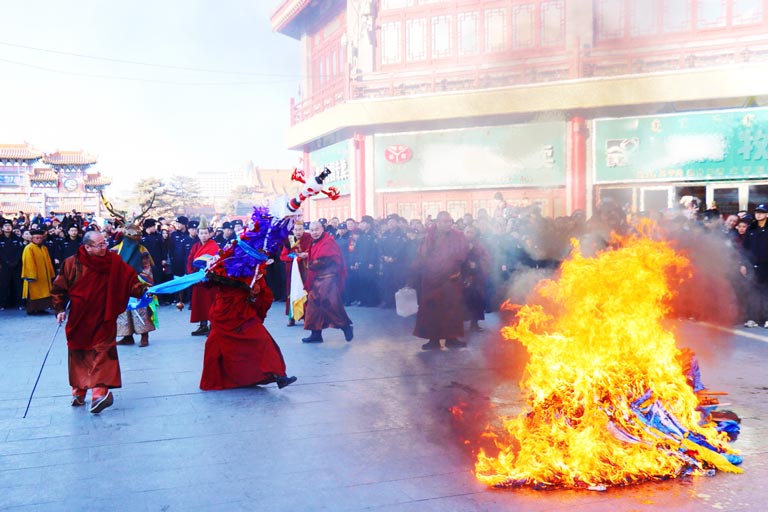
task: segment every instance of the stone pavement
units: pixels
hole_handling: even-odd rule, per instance
[[[29,317],[18,311],[0,311],[0,510],[171,511],[175,510],[396,511],[654,511],[767,510],[768,494],[765,483],[768,448],[768,386],[765,369],[768,358],[768,330],[724,330],[689,322],[678,323],[679,337],[699,355],[704,382],[712,389],[729,390],[728,403],[742,418],[742,434],[735,446],[744,452],[743,475],[722,474],[599,491],[491,491],[471,475],[472,461],[462,447],[460,432],[455,432],[448,407],[461,401],[516,400],[521,360],[518,349],[498,336],[499,318],[490,314],[485,333],[468,336],[469,349],[423,353],[420,341],[410,335],[414,320],[399,318],[391,310],[348,308],[355,325],[355,341],[346,344],[340,331],[325,331],[325,344],[305,345],[298,340],[306,333],[299,327],[286,328],[281,304],[274,305],[266,324],[282,348],[290,375],[297,375],[298,382],[280,391],[274,386],[211,392],[199,391],[204,339],[189,336],[188,313],[161,307],[161,329],[151,334],[149,348],[119,347],[124,387],[115,391],[115,405],[98,415],[70,406],[63,331],[56,339],[26,420],[21,417],[56,324],[53,317]]]

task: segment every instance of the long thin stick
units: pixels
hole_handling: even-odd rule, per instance
[[[57,329],[52,337],[39,372],[37,378],[30,395],[29,400],[24,413],[23,418],[26,418],[31,402],[40,378],[55,339],[60,329],[63,322],[58,322]]]

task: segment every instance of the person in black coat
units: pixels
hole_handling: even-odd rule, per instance
[[[379,294],[377,284],[377,276],[379,268],[379,248],[375,232],[373,231],[374,219],[366,215],[361,218],[354,250],[351,254],[352,268],[352,274],[357,276],[355,287],[351,292],[353,301],[359,301],[361,306],[368,307],[376,307],[379,302]]]
[[[154,283],[158,284],[166,281],[163,269],[167,264],[168,256],[168,250],[162,236],[158,231],[157,221],[153,219],[149,218],[144,220],[142,225],[144,232],[140,243],[146,248],[150,255],[154,264],[152,271]]]
[[[17,307],[21,305],[22,290],[21,267],[21,259],[24,246],[24,241],[13,233],[13,222],[9,219],[4,219],[0,226],[1,231],[0,234],[0,310]]]
[[[82,243],[82,237],[77,225],[71,224],[67,230],[67,235],[63,238],[59,239],[59,244],[57,256],[62,263],[67,258],[76,254],[78,249]]]
[[[393,308],[395,304],[395,294],[404,284],[406,269],[404,262],[406,244],[407,240],[405,232],[399,226],[399,216],[392,214],[387,219],[387,228],[381,235],[379,242],[379,251],[381,262],[381,271],[380,288],[382,301],[381,306],[387,308]]]
[[[188,256],[194,241],[187,232],[188,218],[184,216],[179,216],[176,220],[176,231],[170,234],[169,243],[169,257],[172,274],[176,277],[186,275],[186,265]],[[189,301],[190,293],[189,289],[180,292],[179,300],[183,302]]]

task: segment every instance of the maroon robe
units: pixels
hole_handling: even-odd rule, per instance
[[[277,377],[286,376],[286,367],[280,348],[264,326],[263,321],[273,300],[273,294],[262,278],[257,282],[258,293],[253,302],[248,299],[252,296],[247,289],[228,286],[215,286],[216,294],[210,313],[211,329],[206,342],[200,388],[204,390],[218,390],[264,384],[275,382]]]
[[[216,290],[207,283],[202,283],[192,286],[191,312],[190,321],[192,323],[209,320],[209,311],[214,301]],[[219,251],[219,246],[212,238],[202,245],[199,241],[194,244],[190,250],[187,262],[187,273],[194,273],[200,269],[193,266],[193,261],[198,258],[204,255],[215,256]]]
[[[462,266],[467,258],[469,249],[467,240],[463,233],[452,229],[447,232],[440,232],[433,226],[429,230],[419,250],[416,262],[416,271],[420,278],[419,306],[414,333],[418,337],[432,340],[458,338],[464,335],[463,322],[464,316]]]
[[[346,275],[346,268],[342,254],[336,241],[325,232],[319,239],[314,241],[310,247],[307,265],[308,269],[307,276],[304,285],[309,294],[305,309],[304,330],[321,330],[325,328],[344,328],[352,324],[345,310],[341,295]]]
[[[59,274],[54,281],[52,291],[53,307],[57,314],[66,309],[67,300],[71,301],[65,330],[69,352],[69,377],[71,387],[82,389],[100,387],[121,388],[121,378],[116,343],[117,318],[126,308],[129,297],[141,297],[147,285],[140,282],[134,269],[113,252],[108,252],[103,256],[89,256],[82,245],[76,254],[66,259]]]

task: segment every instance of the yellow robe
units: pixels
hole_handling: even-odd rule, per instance
[[[23,293],[23,298],[31,300],[45,299],[51,296],[52,281],[55,278],[54,271],[47,247],[37,245],[30,243],[25,248],[22,254],[22,265]]]

